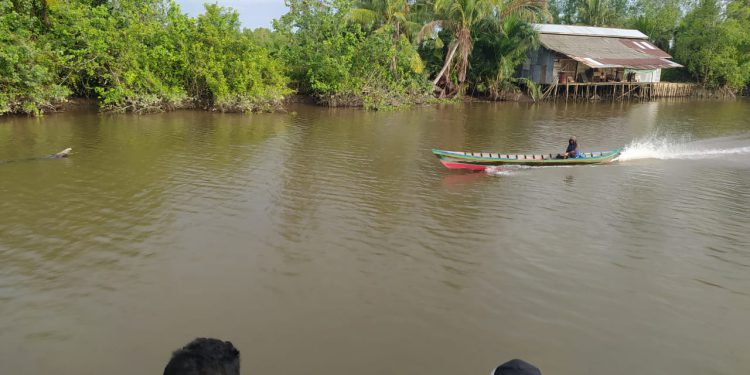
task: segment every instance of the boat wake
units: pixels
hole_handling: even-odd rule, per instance
[[[511,169],[500,167],[490,167],[486,169],[485,168],[485,173],[492,176],[510,176],[515,174],[518,173],[516,169]]]
[[[686,137],[676,139],[662,136],[651,136],[646,138],[636,140],[625,146],[617,161],[625,161],[647,159],[659,159],[663,160],[674,159],[703,159],[720,158],[728,156],[744,155],[750,155],[750,139],[746,136],[739,137],[717,138],[697,141],[693,141]]]
[[[546,168],[558,168],[571,167],[569,166],[538,166],[516,165],[506,165],[504,166],[495,166],[486,168],[484,172],[489,175],[496,176],[510,176],[515,175],[527,170]]]

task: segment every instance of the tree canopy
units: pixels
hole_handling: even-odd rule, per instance
[[[535,89],[532,83],[515,78],[518,67],[538,44],[532,24],[544,22],[639,29],[661,48],[671,53],[686,68],[665,72],[664,78],[694,81],[710,88],[743,89],[750,81],[750,0],[284,0],[290,11],[275,22],[273,29],[243,29],[236,10],[209,3],[198,17],[187,16],[172,0],[0,0],[0,112],[37,114],[54,109],[70,97],[95,98],[104,110],[144,113],[180,108],[248,112],[277,110],[289,94],[309,95],[322,105],[383,109],[467,94],[502,100],[522,86]]]

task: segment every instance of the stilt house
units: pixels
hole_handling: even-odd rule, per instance
[[[564,25],[534,24],[535,29],[539,32],[541,46],[529,54],[529,58],[520,69],[520,76],[527,78],[538,84],[553,84],[598,82],[639,82],[654,83],[660,81],[661,70],[682,66],[670,60],[671,56],[651,43],[646,35],[637,30]]]

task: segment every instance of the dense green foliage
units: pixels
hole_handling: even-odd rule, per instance
[[[188,17],[172,0],[0,0],[0,112],[37,114],[58,108],[70,96],[95,98],[105,110],[143,113],[181,108],[197,108],[220,111],[267,111],[279,108],[286,95],[295,92],[315,98],[318,103],[333,106],[361,106],[374,109],[394,107],[428,101],[435,97],[456,97],[465,93],[497,100],[516,98],[524,86],[532,97],[539,91],[529,82],[513,77],[531,49],[538,45],[532,22],[550,22],[640,29],[658,46],[672,54],[685,68],[665,70],[663,80],[690,80],[711,88],[741,89],[750,83],[750,0],[285,0],[290,12],[274,22],[274,29],[242,30],[237,12],[217,5],[206,5],[203,15]]]
[[[626,17],[629,0],[549,0],[549,8],[555,23],[572,24],[578,24],[594,26],[611,26],[623,23]]]
[[[205,13],[194,19],[187,16],[172,2],[153,0],[106,2],[66,1],[50,5],[43,1],[45,11],[40,13],[37,6],[41,0],[30,0],[26,8],[23,1],[16,1],[17,6],[5,0],[0,0],[3,15],[0,19],[1,38],[6,38],[0,48],[0,66],[3,82],[0,99],[0,111],[34,113],[52,107],[70,93],[78,96],[98,98],[104,109],[119,111],[149,112],[177,108],[197,107],[222,111],[254,111],[275,109],[289,91],[282,63],[253,41],[252,36],[242,32],[236,12],[213,5],[207,5]],[[4,30],[16,30],[13,34]]]
[[[474,90],[473,94],[485,96],[494,99],[509,99],[508,95],[515,95],[519,94],[518,84],[532,85],[532,97],[537,96],[533,94],[535,88],[531,82],[514,78],[516,68],[526,60],[528,51],[538,45],[537,34],[529,24],[516,17],[509,17],[501,22],[493,19],[488,19],[476,26],[473,34],[478,36],[474,39],[474,47],[470,62],[472,68],[469,75],[469,81]]]
[[[281,104],[284,95],[290,92],[286,85],[288,81],[284,73],[283,63],[271,57],[266,49],[259,46],[254,42],[252,36],[241,32],[237,13],[228,11],[215,5],[206,5],[206,13],[198,17],[185,60],[189,62],[187,71],[188,93],[205,105],[214,107],[220,110],[269,110]]]
[[[433,20],[424,25],[417,38],[421,39],[426,35],[435,35],[437,30],[444,31],[450,35],[450,42],[447,47],[446,57],[443,66],[434,78],[433,84],[437,85],[441,79],[445,79],[445,86],[450,91],[463,92],[469,66],[470,57],[474,44],[473,36],[480,24],[502,23],[511,16],[528,22],[543,20],[546,16],[546,2],[538,0],[435,0],[433,10]],[[453,91],[451,74],[454,70],[458,85]],[[483,31],[492,33],[501,31],[496,27]]]
[[[682,14],[681,15],[682,0],[663,0],[659,1],[645,0],[637,0],[631,9],[631,17],[623,26],[633,28],[639,30],[650,37],[652,42],[660,48],[666,51],[670,50],[670,42],[674,40],[675,34],[679,26]]]
[[[363,30],[361,24],[351,18],[351,2],[343,0],[321,1],[289,0],[287,4],[291,10],[274,24],[276,29],[288,42],[276,53],[290,66],[289,74],[301,92],[311,94],[321,103],[332,106],[364,106],[370,108],[380,108],[404,105],[412,102],[426,99],[429,89],[422,61],[416,50],[406,37],[395,31],[393,25],[387,24],[368,33]]]
[[[27,8],[16,9],[10,1],[0,0],[0,114],[7,113],[38,113],[43,110],[52,109],[69,94],[69,90],[58,81],[62,59],[58,52],[53,49],[49,40],[38,37],[34,31],[43,27],[42,21],[37,17],[31,14],[34,10]]]
[[[750,82],[750,25],[747,18],[723,17],[720,5],[717,0],[702,0],[697,7],[686,15],[677,34],[675,46],[675,55],[685,66],[687,70],[696,80],[709,87],[727,86],[732,87],[742,87]],[[733,9],[738,2],[730,3]]]

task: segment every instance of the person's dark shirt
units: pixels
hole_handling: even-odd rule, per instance
[[[573,151],[577,151],[578,146],[577,143],[569,143],[569,144],[566,150],[566,153],[569,153]]]

